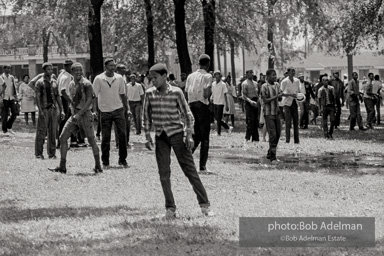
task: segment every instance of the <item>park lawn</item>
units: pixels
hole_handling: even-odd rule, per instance
[[[163,221],[164,201],[153,151],[131,150],[128,156],[129,169],[112,168],[97,176],[92,175],[93,160],[90,148],[69,150],[67,163],[68,175],[62,175],[49,172],[47,168],[56,166],[59,160],[38,160],[34,158],[34,135],[30,129],[16,128],[19,132],[15,139],[0,138],[0,255],[301,255],[384,255],[384,177],[383,166],[379,165],[374,173],[356,172],[356,168],[344,167],[336,171],[331,167],[315,168],[292,164],[286,165],[284,161],[273,167],[264,158],[268,146],[266,142],[251,144],[244,147],[243,133],[238,133],[240,127],[231,134],[224,133],[221,137],[211,135],[212,156],[207,165],[214,175],[201,175],[216,216],[212,217],[202,217],[193,190],[179,168],[176,158],[172,155],[172,184],[179,217],[173,221]],[[239,217],[301,217],[352,217],[376,217],[376,248],[240,248],[238,244],[239,228]],[[309,130],[301,130],[301,144],[284,144],[284,137],[279,141],[278,153],[285,160],[296,157],[304,160],[321,156],[352,154],[363,156],[384,156],[384,129],[348,133],[344,124],[334,135],[335,141],[323,140],[319,126],[311,126]],[[133,135],[131,139],[140,149],[145,138]],[[117,150],[112,149],[111,164],[117,167]],[[226,161],[226,156],[236,156],[235,161]],[[198,165],[198,151],[194,158]]]

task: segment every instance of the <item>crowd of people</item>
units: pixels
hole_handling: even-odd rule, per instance
[[[293,143],[300,144],[299,129],[308,129],[309,124],[317,125],[317,117],[321,116],[321,128],[326,139],[333,140],[333,131],[341,126],[341,110],[344,105],[349,109],[349,131],[354,130],[357,123],[359,129],[364,131],[380,124],[380,113],[382,84],[379,76],[371,73],[361,87],[356,71],[348,82],[346,75],[342,81],[336,71],[333,75],[322,74],[317,83],[305,82],[303,73],[296,76],[295,68],[288,68],[284,76],[278,79],[276,71],[272,69],[267,70],[265,75],[260,73],[259,81],[252,70],[248,69],[238,85],[232,85],[230,75],[223,77],[221,71],[208,72],[210,65],[210,57],[204,54],[199,57],[199,69],[189,75],[181,73],[181,81],[177,81],[164,64],[155,64],[145,76],[130,73],[124,64],[116,64],[113,58],[104,59],[105,71],[97,76],[92,83],[84,77],[84,70],[81,64],[67,59],[57,79],[53,76],[53,65],[45,62],[42,66],[44,72],[30,80],[28,75],[24,75],[21,83],[17,86],[9,65],[3,65],[3,73],[0,77],[0,103],[3,135],[15,134],[11,127],[20,111],[24,114],[26,125],[29,125],[29,113],[36,129],[35,144],[35,158],[44,159],[43,146],[46,139],[48,159],[56,159],[56,149],[60,149],[60,160],[58,166],[49,170],[60,173],[67,173],[66,163],[68,147],[83,147],[86,137],[91,147],[95,161],[94,171],[97,175],[110,167],[111,132],[114,128],[119,159],[117,164],[123,168],[128,168],[127,158],[128,152],[132,145],[130,141],[131,119],[137,136],[141,134],[144,129],[147,149],[152,150],[153,142],[150,132],[155,131],[155,151],[161,183],[165,196],[166,215],[171,218],[175,217],[175,204],[170,183],[170,152],[172,147],[181,168],[192,185],[204,215],[211,215],[209,200],[194,163],[193,154],[200,145],[200,155],[199,168],[200,172],[207,172],[207,162],[209,154],[211,127],[215,123],[217,136],[221,136],[222,128],[230,134],[235,126],[235,102],[239,102],[239,107],[246,115],[245,143],[259,142],[259,129],[262,128],[263,142],[269,135],[269,149],[265,157],[273,163],[277,162],[277,146],[280,139],[282,128],[285,124],[285,142],[290,144],[293,125]],[[360,107],[363,101],[367,111],[367,125],[364,127]],[[97,143],[101,136],[101,158]],[[95,135],[94,120],[98,121]],[[39,115],[36,123],[36,111]]]

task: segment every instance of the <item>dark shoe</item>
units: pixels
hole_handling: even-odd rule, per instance
[[[126,161],[121,161],[123,162],[119,162],[118,165],[123,166],[123,168],[128,168],[129,167]]]
[[[95,174],[102,173],[103,171],[101,167],[95,167],[93,170]]]
[[[44,156],[42,155],[37,155],[36,158],[39,159],[44,160]]]
[[[364,127],[359,127],[359,130],[364,131],[366,131],[368,129]]]
[[[141,132],[136,132],[136,135],[141,135]]]
[[[304,126],[303,129],[308,129],[308,126]]]
[[[70,143],[70,148],[77,148],[80,146],[76,143]]]
[[[53,156],[49,156],[49,159],[57,159],[56,155],[51,155]]]
[[[272,156],[268,155],[265,157],[270,160],[272,158],[270,157]]]
[[[78,143],[78,147],[87,147],[87,144],[83,143]]]
[[[57,168],[50,169],[52,168],[49,168],[47,169],[53,172],[57,172],[59,173],[66,174],[67,173],[67,169],[65,168],[55,167]]]

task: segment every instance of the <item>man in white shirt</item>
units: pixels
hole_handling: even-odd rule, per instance
[[[220,71],[214,71],[214,76],[216,80],[212,84],[212,96],[214,107],[214,112],[215,118],[217,122],[217,135],[220,136],[221,134],[221,127],[228,130],[230,132],[232,131],[232,127],[229,127],[228,124],[223,121],[222,120],[224,108],[225,105],[228,112],[229,108],[227,100],[227,95],[226,95],[228,91],[227,88],[226,83],[222,81],[222,76]]]
[[[141,134],[142,122],[142,111],[144,100],[144,92],[143,87],[140,83],[136,83],[136,75],[131,73],[130,77],[130,81],[127,85],[127,97],[129,105],[130,110],[131,110],[136,130],[136,134],[139,135]]]
[[[104,62],[105,68],[106,71],[95,77],[93,84],[93,89],[98,101],[98,106],[100,110],[100,118],[102,133],[102,138],[101,149],[102,153],[101,160],[102,158],[103,169],[108,169],[110,164],[109,160],[110,150],[110,145],[112,124],[114,123],[117,130],[119,145],[119,159],[118,164],[128,169],[128,165],[126,161],[127,155],[126,125],[125,120],[125,112],[129,111],[127,104],[126,93],[126,88],[124,80],[122,76],[115,73],[116,64],[112,58],[106,58]]]
[[[285,96],[283,96],[282,103],[284,106],[284,110],[286,125],[285,129],[286,131],[286,143],[290,143],[290,135],[291,123],[293,119],[294,137],[294,143],[299,145],[299,130],[298,126],[299,122],[298,109],[298,105],[296,100],[297,94],[301,92],[305,94],[305,91],[302,91],[300,84],[300,80],[294,77],[295,75],[295,68],[288,68],[288,76],[281,83],[281,90]]]
[[[61,134],[65,124],[68,119],[70,118],[71,114],[70,106],[72,102],[68,94],[69,94],[69,86],[71,82],[72,80],[73,82],[73,77],[71,74],[71,67],[74,61],[70,60],[65,60],[64,65],[64,69],[59,75],[57,81],[59,89],[59,94],[61,97],[62,104],[63,106],[63,110],[65,114],[65,119],[60,121],[59,128],[59,132],[58,137]],[[77,139],[75,135],[71,133],[70,146],[71,147],[77,147]],[[60,140],[58,140],[57,147],[60,148]]]
[[[11,134],[15,134],[12,129],[13,124],[16,119],[17,115],[17,103],[18,99],[17,96],[17,92],[15,82],[15,78],[10,74],[11,70],[11,65],[4,65],[3,68],[4,73],[0,77],[0,98],[3,102],[3,106],[1,110],[2,128],[3,134],[6,135]],[[11,115],[9,118],[9,111],[11,111]]]
[[[210,120],[209,99],[212,93],[211,91],[212,75],[207,72],[210,65],[210,57],[206,54],[202,54],[199,58],[199,62],[200,68],[196,71],[188,76],[185,89],[187,96],[189,105],[195,120],[194,127],[194,133],[193,137],[194,141],[194,146],[191,152],[194,152],[201,142],[200,155],[200,171],[207,171],[206,165],[208,158],[210,131]]]

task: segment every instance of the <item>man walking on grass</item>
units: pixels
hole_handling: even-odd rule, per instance
[[[284,94],[282,101],[284,105],[284,110],[286,125],[285,129],[286,133],[286,143],[290,143],[290,138],[291,122],[293,122],[294,138],[294,143],[299,145],[299,131],[298,124],[299,126],[298,105],[296,99],[298,93],[305,93],[305,91],[301,88],[299,79],[295,78],[295,69],[291,68],[288,68],[288,76],[281,83],[281,89]]]
[[[361,96],[359,90],[359,85],[358,74],[355,72],[353,72],[352,77],[348,84],[349,105],[350,113],[350,126],[349,131],[353,131],[357,121],[358,126],[360,130],[365,131],[366,129],[365,127],[364,129],[361,113],[359,100],[362,101]]]
[[[160,179],[165,199],[166,219],[174,219],[176,216],[176,207],[171,187],[170,176],[171,172],[170,167],[170,160],[171,149],[172,147],[182,170],[192,186],[196,194],[202,213],[207,216],[213,216],[213,212],[210,209],[210,203],[208,199],[206,191],[200,179],[195,166],[191,150],[194,144],[192,137],[194,119],[181,89],[167,83],[167,67],[163,64],[157,64],[150,68],[150,74],[152,78],[152,82],[154,86],[146,91],[144,110],[145,135],[146,133],[147,144],[153,146],[153,142],[150,133],[153,124],[156,135],[155,139],[156,147],[155,146],[156,159],[159,171]],[[184,139],[184,129],[181,116],[184,116],[186,121],[186,136]]]
[[[333,136],[332,136],[335,125],[335,124],[336,100],[335,91],[334,87],[329,85],[329,81],[328,76],[323,76],[322,79],[322,87],[319,88],[318,94],[320,105],[320,110],[322,113],[322,118],[323,130],[325,138],[328,139],[333,140]],[[330,129],[328,130],[328,117],[329,115],[330,123]]]
[[[131,73],[130,77],[130,81],[127,86],[127,96],[129,105],[129,109],[131,110],[136,130],[136,134],[139,135],[141,134],[142,120],[142,111],[144,99],[144,93],[143,86],[139,83],[136,82],[136,75]]]
[[[380,125],[381,119],[380,117],[381,113],[380,109],[381,105],[382,97],[381,98],[382,82],[380,81],[380,77],[379,75],[375,75],[374,78],[373,84],[372,86],[374,96],[375,94],[375,99],[376,117],[376,124],[379,125]]]
[[[339,72],[334,72],[333,75],[335,79],[331,82],[331,86],[332,85],[334,89],[334,93],[336,105],[335,124],[335,129],[337,129],[340,125],[340,121],[341,116],[342,106],[344,106],[344,100],[345,102],[344,95],[344,82],[340,80],[339,76]]]
[[[35,142],[35,156],[39,159],[44,159],[43,152],[43,147],[46,135],[48,137],[47,146],[47,150],[49,159],[56,159],[56,137],[58,122],[58,113],[60,113],[61,120],[65,119],[65,114],[63,110],[60,96],[58,90],[58,83],[52,78],[53,68],[52,64],[48,63],[44,63],[42,67],[44,71],[44,75],[36,82],[36,100],[39,113],[38,118]]]
[[[200,69],[196,71],[188,76],[185,89],[190,107],[195,120],[194,125],[194,133],[193,137],[194,141],[194,145],[192,149],[192,154],[196,150],[201,142],[200,155],[200,171],[207,171],[206,165],[208,158],[209,147],[210,131],[210,118],[209,99],[212,93],[211,88],[212,82],[212,76],[208,71],[210,64],[210,57],[203,53],[199,58]]]
[[[229,132],[231,132],[233,128],[234,127],[229,127],[228,124],[223,121],[222,120],[223,116],[224,106],[226,106],[226,111],[230,110],[229,109],[227,95],[227,88],[226,83],[222,81],[222,76],[220,71],[216,71],[214,74],[216,81],[212,83],[212,95],[214,107],[214,114],[217,124],[217,135],[220,136],[221,134],[221,126]]]
[[[264,83],[261,88],[261,96],[264,103],[263,114],[265,118],[265,122],[266,126],[269,136],[269,149],[267,155],[267,159],[270,159],[271,163],[275,163],[278,161],[276,156],[277,144],[278,144],[281,132],[281,126],[279,108],[279,101],[281,101],[283,94],[278,83],[275,81],[277,80],[276,71],[272,69],[268,69],[266,73],[267,79],[267,83]]]
[[[89,144],[91,145],[95,161],[95,166],[94,171],[96,174],[102,172],[100,161],[99,149],[96,143],[92,122],[94,118],[94,114],[91,112],[94,95],[92,85],[90,81],[83,77],[83,66],[79,63],[74,63],[71,68],[74,75],[74,81],[71,81],[68,89],[69,97],[68,97],[72,115],[67,121],[59,138],[61,146],[60,149],[61,154],[60,163],[58,167],[49,170],[65,174],[67,173],[66,164],[66,160],[68,148],[67,141],[71,135],[75,134],[79,131],[80,127],[84,129]]]
[[[364,87],[364,95],[363,97],[367,113],[367,126],[369,129],[373,129],[373,123],[374,123],[376,119],[375,114],[376,95],[373,90],[373,86],[374,74],[369,72],[368,76],[368,80],[365,86]]]
[[[127,155],[126,125],[125,118],[125,113],[129,110],[127,104],[125,83],[122,76],[114,72],[116,67],[115,61],[111,58],[106,58],[104,62],[105,68],[105,72],[95,77],[93,84],[94,93],[98,99],[98,106],[100,110],[100,118],[102,134],[102,140],[101,145],[103,169],[108,169],[110,166],[110,145],[112,124],[114,123],[117,130],[118,138],[116,138],[119,142],[119,157],[118,164],[128,169],[128,165],[126,161]]]

